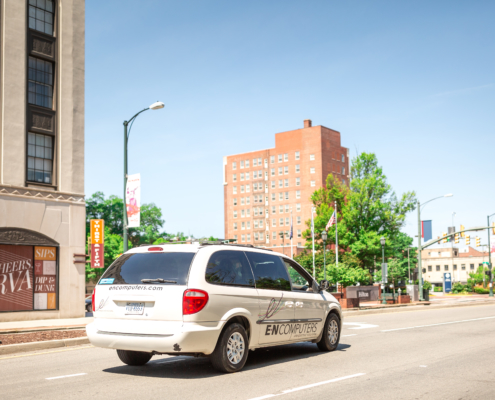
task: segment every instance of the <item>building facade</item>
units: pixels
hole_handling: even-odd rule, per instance
[[[469,277],[469,273],[473,273],[477,271],[480,266],[483,266],[483,262],[488,262],[488,252],[481,252],[469,246],[461,248],[454,247],[448,248],[441,248],[427,249],[422,251],[422,268],[425,270],[423,278],[436,286],[443,286],[443,281],[444,273],[451,273],[452,278],[452,282],[459,282],[466,284]]]
[[[275,134],[275,148],[228,156],[223,159],[224,184],[225,238],[234,239],[241,244],[249,244],[271,248],[289,255],[291,253],[289,236],[291,220],[293,220],[293,251],[296,255],[304,246],[303,232],[307,227],[305,222],[311,218],[312,204],[310,197],[313,192],[324,185],[328,175],[332,173],[348,185],[349,179],[349,150],[341,145],[340,132],[321,126],[312,126],[311,120],[304,120],[304,128]]]
[[[79,317],[84,316],[85,262],[84,143],[84,90],[85,0],[0,0],[0,209],[0,321]]]

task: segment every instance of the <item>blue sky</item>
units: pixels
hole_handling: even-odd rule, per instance
[[[122,196],[123,121],[158,99],[166,104],[166,109],[142,113],[133,126],[129,146],[129,173],[142,173],[142,202],[153,202],[163,209],[166,231],[223,237],[222,156],[273,147],[275,133],[302,127],[304,118],[341,132],[342,144],[350,149],[353,158],[358,151],[375,152],[396,193],[415,190],[421,202],[451,192],[455,197],[437,200],[425,206],[422,219],[432,219],[435,238],[450,225],[455,211],[455,225],[477,226],[485,223],[487,214],[495,213],[494,157],[495,95],[495,2],[491,1],[289,1],[216,1],[86,0],[86,195],[99,191]],[[409,215],[404,231],[413,236],[417,230],[416,213]]]

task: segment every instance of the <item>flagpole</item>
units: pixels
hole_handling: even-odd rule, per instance
[[[337,201],[335,201],[335,217],[336,235],[336,265],[338,268],[338,226],[337,209]]]
[[[311,214],[312,212],[311,219],[312,240],[312,246],[313,264],[313,278],[315,278],[315,251],[314,232],[314,212],[315,208],[316,207],[312,206]]]
[[[293,258],[293,224],[292,209],[292,205],[291,208],[291,234],[290,232],[291,238],[290,236],[291,244],[291,258]]]

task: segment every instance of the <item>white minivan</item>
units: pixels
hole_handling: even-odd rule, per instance
[[[120,360],[129,365],[144,365],[156,354],[209,356],[214,367],[222,372],[236,372],[243,368],[250,349],[307,341],[313,342],[323,351],[334,351],[338,346],[343,319],[339,302],[327,291],[328,283],[324,281],[319,285],[303,267],[284,255],[261,248],[232,244],[193,243],[156,245],[135,248],[120,256],[108,269],[98,283],[93,293],[94,322],[86,327],[89,340],[95,346],[116,349]]]

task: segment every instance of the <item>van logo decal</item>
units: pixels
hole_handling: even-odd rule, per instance
[[[173,347],[174,351],[181,351],[181,349],[178,343],[175,343]]]
[[[270,318],[275,315],[285,307],[282,305],[283,293],[278,301],[274,298],[271,299],[266,311],[264,314],[260,314],[258,315],[259,317],[257,321],[257,324],[259,324],[265,320]]]

